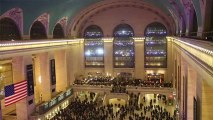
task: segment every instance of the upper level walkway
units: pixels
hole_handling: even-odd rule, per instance
[[[147,94],[162,94],[169,95],[173,94],[174,89],[173,88],[169,88],[153,87],[139,87],[131,86],[127,86],[126,89],[127,92],[130,93],[134,93],[138,94],[136,93]],[[111,86],[107,86],[99,85],[101,86],[85,85],[74,85],[70,86],[72,87],[74,92],[81,91],[86,91],[98,93],[102,94],[111,93],[109,92],[113,89],[112,88]]]

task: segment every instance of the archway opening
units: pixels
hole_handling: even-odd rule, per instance
[[[197,16],[195,10],[194,10],[193,14],[193,18],[195,18],[191,21],[193,22],[192,25],[193,25],[192,28],[192,34],[191,32],[190,36],[195,37],[197,36],[198,29]]]
[[[115,107],[119,107],[124,106],[126,105],[126,101],[124,99],[118,98],[111,98],[113,99],[109,99],[109,104],[113,104]]]
[[[19,29],[16,24],[12,19],[8,18],[2,18],[0,21],[0,40],[19,40],[21,39],[21,35]]]
[[[47,36],[45,28],[43,24],[39,21],[35,21],[32,26],[30,32],[30,39],[47,39]]]
[[[64,32],[62,27],[61,24],[57,23],[53,31],[53,38],[56,39],[60,39],[65,38]]]

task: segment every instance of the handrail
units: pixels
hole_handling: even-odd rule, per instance
[[[190,47],[205,53],[210,55],[213,56],[213,43],[207,41],[195,40],[190,38],[174,37],[166,37],[169,39],[175,40],[172,42],[178,41],[188,46],[190,46]]]
[[[213,41],[213,31],[209,31],[207,32],[196,32],[182,33],[177,34],[177,36],[181,37],[190,38],[201,40],[208,40]],[[199,34],[200,34],[200,36],[196,36]]]
[[[211,71],[213,71],[213,43],[205,41],[193,40],[185,38],[184,39],[180,37],[167,37],[167,39],[172,39],[175,44],[179,46],[190,54],[193,55],[197,59],[203,63],[203,65]]]

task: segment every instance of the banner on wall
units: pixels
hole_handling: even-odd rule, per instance
[[[28,92],[28,96],[30,96],[34,94],[34,83],[33,70],[33,65],[31,64],[29,65],[26,66],[26,71],[28,86],[27,84]]]
[[[51,59],[53,60],[50,60],[50,75],[51,79],[50,77],[51,81],[51,84],[54,85],[56,84],[56,80],[55,69],[55,59]]]

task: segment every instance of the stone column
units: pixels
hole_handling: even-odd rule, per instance
[[[168,79],[164,79],[168,82],[169,82],[173,83],[174,79],[173,76],[175,76],[171,74],[174,73],[173,70],[175,61],[174,63],[172,59],[174,58],[173,55],[173,46],[172,41],[168,40],[167,41],[167,68],[166,72],[167,76],[164,76]]]
[[[195,11],[193,9],[189,10],[187,8],[186,14],[187,12],[186,18],[187,22],[186,20],[186,36],[190,36],[190,34],[189,33],[193,31],[193,23],[194,19],[198,19],[196,18],[194,18],[194,13]]]
[[[35,96],[37,102],[46,101],[47,101],[51,100],[51,96],[52,92],[50,77],[50,62],[49,58],[48,53],[38,53],[40,54],[36,54],[34,58],[35,74],[36,85]]]
[[[108,41],[110,42],[105,42],[104,45],[104,62],[105,66],[104,64],[105,68],[105,74],[109,73],[107,74],[112,75],[113,75],[113,41]]]
[[[186,119],[187,114],[186,111],[187,101],[185,100],[187,100],[186,96],[187,98],[186,93],[187,95],[187,91],[186,89],[188,88],[186,88],[188,76],[187,75],[188,71],[186,60],[185,62],[184,58],[181,58],[181,66],[180,70],[181,68],[181,71],[180,82],[181,80],[180,84],[181,82],[180,87],[181,88],[180,91],[181,96],[180,101],[180,114],[182,119]]]
[[[1,101],[0,104],[0,120],[2,120],[2,112]]]
[[[55,51],[54,55],[55,59],[55,63],[56,79],[56,90],[57,92],[61,91],[65,91],[66,89],[69,85],[69,81],[67,79],[67,63],[66,54],[66,50],[57,50],[59,51]]]
[[[213,26],[212,22],[211,22],[213,18],[212,13],[213,15],[213,8],[212,10],[213,6],[213,1],[211,0],[206,0],[206,3],[205,8],[201,8],[201,12],[203,9],[203,14],[202,18],[204,25],[204,31],[207,31],[205,32],[210,31],[212,30],[212,24]]]
[[[67,59],[66,57],[67,61],[67,71],[69,83],[72,84],[74,82],[75,78],[79,76],[81,74],[79,68],[79,63],[80,65],[79,60],[79,54],[78,49],[79,51],[79,45],[74,45],[70,46],[66,51],[66,53]]]
[[[212,108],[213,104],[213,86],[209,85],[207,81],[204,79],[202,79],[202,101],[201,105],[202,109],[202,113],[201,117],[202,115],[202,120],[211,120],[213,117],[213,106]]]
[[[84,57],[84,43],[82,40],[81,42],[78,46],[78,51],[77,49],[78,53],[78,57],[79,57],[78,63],[78,67],[79,69],[78,70],[80,71],[77,71],[83,75],[85,74],[85,70]],[[75,57],[74,57],[75,59],[77,58]]]
[[[12,58],[13,77],[13,82],[14,84],[18,82],[20,82],[24,80],[26,80],[26,65],[31,64],[32,64],[32,57],[30,56],[18,56],[20,57],[16,57]],[[35,108],[34,99],[34,95],[32,95],[16,103],[16,108],[17,120],[28,120],[30,115],[31,115],[33,111],[34,113]],[[28,104],[28,100],[33,100],[33,103],[30,105]]]
[[[196,89],[197,75],[196,71],[190,66],[188,66],[188,83],[187,88],[188,86],[187,90],[188,88],[187,93],[187,120],[194,120],[194,111],[193,113],[194,109],[194,104],[193,106],[194,96],[196,99]]]
[[[144,56],[145,58],[144,53],[144,41],[140,41],[142,42],[135,42],[135,78],[139,78],[144,80],[145,78],[144,62]]]

